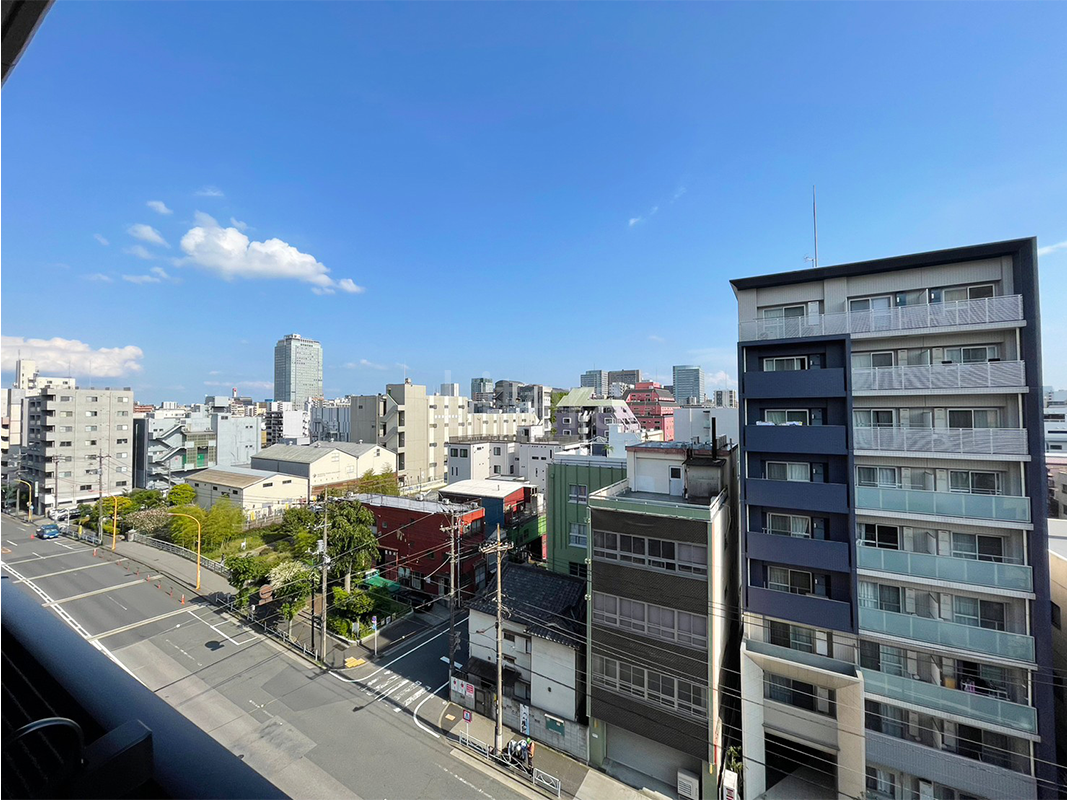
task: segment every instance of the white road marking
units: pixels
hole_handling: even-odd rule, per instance
[[[188,610],[193,617],[199,621],[205,624],[210,628],[236,646],[240,646],[255,641],[258,637],[254,633],[249,639],[242,641],[238,641],[230,637],[216,626],[210,623],[206,620],[198,616],[192,610]]]
[[[56,606],[66,603],[119,590],[133,586],[142,584],[143,582],[139,580],[129,581],[129,582],[88,592],[73,596],[51,601],[51,605]],[[162,577],[158,575],[153,577],[149,580],[155,580]]]
[[[32,554],[36,556],[35,558],[23,558],[16,561],[7,562],[16,565],[18,564],[59,557],[66,557],[71,555],[71,552],[64,552],[62,553],[55,553],[48,555],[41,555],[34,553]],[[82,548],[81,551],[87,550],[89,548]]]
[[[448,681],[428,695],[417,705],[413,711],[413,718],[416,726],[420,729],[436,738],[440,738],[439,734],[436,733],[420,723],[418,715],[419,710],[426,701],[437,694],[437,692],[449,685]]]
[[[78,567],[35,576],[32,578],[35,580],[39,580],[56,576],[107,565],[112,562],[104,561],[99,561],[94,563]]]
[[[51,597],[33,582],[20,574],[8,564],[0,562],[0,567],[5,569],[28,586],[45,601],[44,605],[51,608],[73,629],[94,647],[103,653],[132,677],[143,683],[138,677],[109,650],[97,641],[92,639],[84,627],[79,623],[64,609],[53,601]]]
[[[107,598],[124,610],[128,611],[130,609],[129,608],[120,603],[112,597],[108,596]]]
[[[442,765],[438,765],[441,769],[451,776],[475,791],[491,800],[495,800],[493,796],[476,786],[475,786],[457,774],[452,772]]]
[[[126,625],[89,637],[90,641],[108,637],[131,630],[135,628],[161,620],[176,615],[185,613],[190,610],[187,606],[154,617]]]
[[[387,663],[374,672],[361,678],[350,678],[342,676],[334,672],[329,673],[337,679],[349,683],[364,683],[369,679],[380,673],[393,664],[425,646],[436,639],[448,633],[448,629],[446,628],[441,631],[424,642],[415,647]]]

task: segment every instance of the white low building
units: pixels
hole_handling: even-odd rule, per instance
[[[196,492],[196,504],[205,511],[224,499],[241,508],[249,521],[280,515],[287,508],[305,503],[308,495],[308,481],[303,478],[278,472],[239,467],[205,469],[186,481]]]
[[[360,444],[345,442],[318,442],[310,445],[274,445],[259,452],[251,460],[251,467],[255,469],[275,471],[304,478],[308,483],[310,492],[314,494],[326,487],[343,487],[356,481],[369,471],[377,474],[386,471],[396,471],[397,459],[395,453],[375,444]]]
[[[501,586],[507,611],[503,626],[504,697],[503,722],[513,730],[584,761],[588,755],[587,728],[581,721],[585,700],[580,671],[585,649],[585,581],[530,566],[505,563]],[[483,715],[492,716],[496,676],[495,594],[489,592],[472,601],[468,618],[470,653],[464,677],[452,681],[452,700]]]

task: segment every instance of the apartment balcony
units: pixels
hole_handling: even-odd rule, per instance
[[[746,552],[747,558],[793,566],[847,573],[851,573],[850,552],[850,545],[846,543],[770,533],[766,531],[748,531]]]
[[[966,719],[1010,729],[1012,733],[1022,733],[1026,735],[1037,735],[1037,710],[1033,707],[1012,702],[988,695],[973,693],[869,669],[862,669],[866,693],[878,695],[898,702],[921,706],[934,712],[953,715]]]
[[[890,427],[854,427],[853,432],[854,451],[888,452],[925,457],[943,455],[949,457],[965,455],[978,455],[1004,457],[1028,455],[1027,430],[1022,428],[927,428],[894,426]]]
[[[852,608],[850,603],[810,594],[806,595],[794,594],[751,585],[746,587],[747,598],[746,611],[762,614],[823,628],[845,631],[855,631],[852,618]]]
[[[829,513],[848,513],[848,487],[844,484],[770,480],[758,478],[748,478],[745,483],[746,489],[746,502],[751,505]]]
[[[867,762],[903,772],[934,782],[953,787],[964,793],[980,797],[999,798],[1032,798],[1037,796],[1036,780],[1029,775],[991,763],[978,763],[975,759],[908,740],[868,730],[865,736]]]
[[[859,617],[861,630],[944,647],[955,650],[965,650],[981,654],[1030,663],[1035,663],[1035,642],[1033,637],[1022,634],[1011,633],[935,619],[865,607],[861,607]]]
[[[930,579],[997,589],[1025,592],[1033,592],[1032,570],[1031,566],[959,558],[898,550],[878,548],[858,545],[857,568],[908,576],[914,578]]]
[[[845,370],[841,368],[828,368],[793,371],[746,371],[741,374],[741,394],[747,398],[788,399],[838,397],[846,395]]]
[[[857,486],[855,490],[855,505],[858,510],[866,509],[897,514],[911,514],[955,518],[1030,524],[1031,520],[1030,498],[1017,496],[928,491],[902,488],[885,487]]]
[[[798,650],[754,639],[745,639],[742,645],[744,651],[776,659],[786,664],[799,665],[834,673],[853,678],[858,677],[858,671],[852,662],[848,662],[817,654]]]
[[[746,450],[777,453],[792,453],[842,455],[847,454],[846,439],[846,430],[845,426],[819,425],[810,426],[794,425],[765,425],[751,424],[745,426]]]
[[[1025,361],[989,361],[978,363],[950,363],[852,369],[852,388],[854,394],[880,394],[885,392],[952,394],[994,390],[1006,392],[1026,392],[1026,380]]]
[[[918,334],[954,329],[969,330],[997,327],[1019,327],[1023,321],[1023,304],[1021,295],[1005,296],[953,302],[925,304],[860,312],[843,312],[823,314],[807,314],[800,317],[749,320],[739,325],[739,341],[787,339],[849,334],[860,339],[891,335]]]

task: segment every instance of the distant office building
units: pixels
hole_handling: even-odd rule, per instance
[[[305,445],[311,443],[310,428],[310,411],[304,407],[294,407],[292,403],[275,401],[270,403],[264,417],[267,447],[278,444],[299,445]]]
[[[710,397],[713,406],[721,408],[737,408],[737,392],[733,389],[719,389],[713,391]]]
[[[672,367],[673,377],[673,394],[679,404],[702,403],[706,400],[704,371],[701,367],[692,365],[680,365]]]
[[[607,379],[608,384],[619,383],[629,386],[634,386],[643,381],[641,369],[631,369],[629,370],[608,370]]]
[[[552,411],[552,403],[551,398],[553,390],[551,386],[538,384],[525,384],[519,388],[518,393],[519,410],[533,412],[541,422],[548,426]]]
[[[494,405],[499,409],[507,411],[517,410],[519,390],[525,385],[518,381],[504,380],[497,380],[494,385]]]
[[[580,387],[585,387],[592,388],[596,394],[602,397],[608,396],[609,381],[608,376],[608,372],[604,370],[589,370],[580,377]]]
[[[634,413],[643,429],[648,430],[663,431],[663,441],[670,441],[675,438],[674,425],[674,411],[677,406],[674,397],[654,381],[639,382],[634,388],[628,390],[624,397],[626,403]]]
[[[303,338],[297,334],[290,334],[277,342],[275,348],[274,401],[291,403],[296,407],[302,407],[307,399],[323,398],[323,380],[322,347],[318,341]]]
[[[309,433],[312,442],[321,441],[333,442],[338,441],[349,442],[351,415],[351,402],[348,397],[341,400],[310,404]]]
[[[34,484],[34,505],[39,511],[56,507],[70,507],[105,496],[127,492],[133,488],[133,392],[129,389],[69,389],[49,386],[25,400],[26,437],[21,458],[21,470],[24,478]]]
[[[450,485],[458,481],[501,478],[523,479],[537,487],[539,494],[543,495],[547,488],[547,477],[549,465],[559,455],[566,453],[587,453],[588,445],[583,442],[562,443],[557,441],[538,439],[533,440],[518,436],[498,439],[487,439],[483,437],[460,437],[450,440],[448,444],[449,459],[448,480]]]
[[[472,399],[479,395],[488,394],[492,395],[494,388],[494,382],[489,378],[473,378],[471,381],[471,395]]]
[[[460,387],[460,383],[442,383],[440,386],[440,395],[445,396],[457,397],[461,396]]]

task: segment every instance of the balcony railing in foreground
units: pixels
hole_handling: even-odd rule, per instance
[[[863,450],[907,452],[920,454],[931,453],[995,455],[1027,455],[1027,429],[1017,428],[931,428],[888,426],[884,427],[853,427],[854,450]]]
[[[869,631],[930,644],[1033,663],[1035,659],[1035,642],[1033,637],[1022,634],[1011,633],[908,614],[886,611],[877,608],[861,607],[859,613],[861,631]]]
[[[1017,496],[928,491],[912,489],[888,487],[857,486],[855,492],[857,509],[868,509],[893,512],[1024,523],[1031,523],[1030,498]]]

